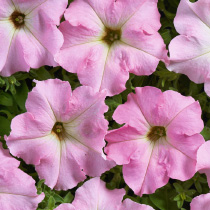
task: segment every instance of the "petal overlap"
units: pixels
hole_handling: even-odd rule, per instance
[[[203,128],[203,122],[201,118],[201,109],[199,103],[190,97],[185,97],[174,91],[165,91],[163,94],[159,89],[152,87],[135,88],[136,94],[131,93],[128,97],[128,101],[124,104],[120,105],[114,112],[113,117],[120,124],[126,123],[123,127],[109,132],[106,137],[108,144],[105,149],[108,158],[115,160],[117,164],[123,165],[123,174],[125,181],[137,195],[154,193],[156,189],[161,187],[167,183],[169,178],[178,179],[183,181],[192,177],[196,171],[196,162],[197,150],[204,142],[203,137],[199,134]],[[128,115],[123,114],[127,112]]]
[[[41,180],[45,178],[45,183],[51,188],[59,190],[66,190],[75,187],[79,182],[83,181],[86,177],[85,175],[94,176],[98,176],[115,165],[114,161],[107,161],[102,149],[105,145],[104,137],[107,132],[108,123],[104,118],[104,112],[108,111],[104,101],[107,92],[96,92],[90,87],[79,87],[72,92],[69,83],[54,78],[54,80],[36,81],[36,87],[29,93],[26,105],[27,112],[14,118],[11,125],[12,131],[10,135],[6,138],[7,144],[12,154],[25,160],[27,164],[33,164]]]

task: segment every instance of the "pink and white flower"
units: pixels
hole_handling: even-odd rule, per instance
[[[199,103],[191,97],[186,97],[174,91],[166,91],[163,93],[158,89],[154,87],[135,88],[136,94],[132,93],[128,95],[128,99],[126,103],[118,106],[113,115],[113,119],[120,124],[126,123],[123,127],[109,132],[105,138],[108,142],[105,152],[109,158],[114,160],[119,165],[123,165],[123,172],[124,180],[137,195],[154,193],[156,189],[161,187],[167,183],[170,178],[177,179],[184,181],[192,177],[196,171],[196,154],[200,145],[204,143],[203,137],[199,134],[203,128],[203,122],[201,118],[201,109]]]
[[[108,210],[129,210],[133,209],[138,210],[153,210],[153,208],[149,206],[136,203],[128,199],[124,200],[122,204],[123,196],[125,195],[125,191],[124,189],[120,189],[108,190],[106,187],[105,183],[98,178],[94,178],[86,182],[76,191],[75,198],[72,204],[62,204],[55,209],[56,210],[95,210],[99,209]]]
[[[56,66],[57,64],[54,60],[54,56],[60,49],[63,43],[63,37],[61,33],[55,25],[59,25],[61,16],[62,16],[67,6],[68,2],[67,0],[18,0],[0,0],[0,44],[1,48],[0,53],[0,74],[3,76],[9,76],[18,71],[29,71],[30,67],[35,68],[45,65]]]
[[[64,44],[60,51],[56,56],[56,61],[65,69],[73,73],[77,73],[79,79],[82,84],[90,86],[97,90],[107,89],[107,95],[111,96],[122,92],[125,88],[125,84],[129,77],[129,72],[138,75],[149,75],[154,72],[160,60],[167,62],[167,51],[164,43],[158,31],[160,28],[160,15],[157,8],[157,0],[75,0],[69,7],[64,14],[66,21],[61,24],[59,28],[64,36]]]
[[[104,172],[114,166],[114,162],[105,160],[105,156],[102,149],[105,145],[104,137],[107,132],[108,123],[104,118],[103,114],[107,111],[107,107],[104,102],[106,96],[106,92],[96,92],[90,87],[79,87],[72,92],[69,83],[57,79],[38,82],[35,88],[29,94],[26,103],[27,112],[16,117],[12,120],[11,127],[12,130],[10,135],[6,140],[11,153],[15,156],[20,157],[28,164],[33,164],[41,180],[45,178],[45,183],[51,188],[66,190],[74,187],[86,178],[86,175],[93,176],[99,176]]]
[[[209,210],[210,208],[210,193],[206,194],[205,194],[195,197],[192,201],[190,205],[191,209],[192,210]]]
[[[209,14],[210,6],[210,0],[198,0],[197,2],[193,3],[188,0],[181,0],[174,22],[176,30],[180,35],[174,38],[171,42],[169,46],[170,56],[170,64],[168,67],[169,70],[173,71],[187,75],[190,79],[196,83],[205,83],[205,92],[210,96],[210,12]]]
[[[36,210],[38,206],[38,202],[39,204],[44,198],[44,192],[40,195],[37,194],[37,191],[35,185],[35,181],[28,175],[22,171],[18,168],[20,162],[9,155],[9,151],[3,149],[1,144],[0,149],[0,156],[1,160],[0,165],[0,209],[3,210],[5,209],[12,210],[22,209],[27,210]]]

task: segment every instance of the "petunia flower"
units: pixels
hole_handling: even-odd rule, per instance
[[[205,194],[195,197],[192,201],[190,205],[191,208],[189,209],[194,210],[209,210],[210,208],[210,193],[206,194]]]
[[[176,16],[174,20],[174,24],[177,31],[180,35],[174,38],[171,42],[169,46],[170,58],[170,64],[168,67],[169,70],[184,74],[188,76],[193,82],[198,83],[205,83],[205,92],[210,96],[210,15],[209,11],[210,7],[210,0],[198,0],[197,2],[193,3],[188,0],[181,0],[177,12]]]
[[[9,76],[18,71],[29,71],[30,67],[35,68],[45,65],[54,66],[58,64],[54,60],[54,56],[62,46],[63,42],[63,37],[61,33],[55,25],[59,25],[61,16],[62,16],[67,6],[68,0],[4,0],[0,0],[0,44],[1,48],[0,53],[0,75],[5,76]]]
[[[210,187],[210,141],[205,142],[202,146],[201,144],[201,146],[198,150],[197,155],[197,170],[201,173],[205,173],[207,177],[208,184]]]
[[[73,73],[77,73],[79,79],[82,84],[90,86],[97,90],[107,89],[107,95],[111,96],[122,92],[125,88],[125,84],[129,77],[129,72],[138,75],[149,75],[154,72],[160,60],[167,62],[167,51],[163,40],[158,32],[160,28],[160,15],[157,8],[157,0],[75,0],[69,7],[64,14],[66,21],[61,24],[59,28],[64,36],[64,43],[60,51],[56,56],[56,61],[64,68],[68,71]]]
[[[56,210],[96,210],[100,209],[107,210],[129,210],[133,209],[138,210],[153,210],[153,208],[149,206],[136,203],[128,199],[124,200],[122,204],[123,197],[125,194],[125,190],[123,189],[118,189],[110,190],[106,188],[106,183],[102,181],[98,177],[90,180],[84,183],[76,192],[74,200],[72,204],[62,204],[55,209]]]
[[[168,182],[169,178],[177,179],[184,181],[192,177],[196,171],[196,153],[200,145],[204,143],[203,137],[199,134],[203,127],[203,122],[201,118],[201,109],[199,103],[191,97],[186,97],[174,91],[166,91],[163,93],[158,89],[154,87],[135,88],[136,94],[132,93],[128,95],[128,99],[126,103],[118,106],[113,115],[113,119],[120,124],[126,123],[123,127],[109,132],[105,138],[108,143],[105,152],[109,158],[114,160],[119,165],[123,165],[123,172],[124,180],[133,191],[138,195],[154,193],[157,188],[163,187]]]
[[[51,188],[59,190],[66,190],[74,187],[86,178],[86,175],[92,176],[99,176],[104,172],[114,166],[114,163],[106,160],[102,150],[105,145],[104,137],[107,132],[108,123],[104,118],[103,114],[107,111],[107,107],[104,102],[106,92],[96,92],[90,87],[79,87],[72,92],[69,83],[57,79],[38,82],[35,88],[29,94],[26,103],[27,112],[17,116],[12,120],[11,127],[12,130],[10,135],[6,140],[11,153],[15,156],[20,157],[28,164],[33,164],[41,180],[45,178],[45,183]]]
[[[0,146],[0,156],[1,160],[0,165],[0,209],[3,210],[23,210],[21,209],[28,210],[36,210],[38,206],[38,202],[39,204],[44,198],[44,193],[38,195],[37,192],[35,185],[35,181],[28,175],[19,169],[18,167],[20,163],[19,161],[10,156],[8,151],[3,149],[1,144]]]

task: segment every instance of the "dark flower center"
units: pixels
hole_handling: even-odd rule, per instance
[[[19,28],[23,26],[25,22],[24,23],[25,15],[26,14],[23,14],[17,11],[14,11],[10,17],[10,19],[13,23],[16,28]]]
[[[114,42],[121,39],[121,30],[116,30],[108,29],[107,27],[106,31],[106,35],[103,37],[102,41],[103,40],[109,45],[110,45]]]
[[[166,136],[166,131],[164,127],[160,126],[155,126],[151,128],[147,135],[147,137],[150,141],[155,142],[161,138],[162,137]]]
[[[59,122],[56,122],[52,130],[59,138],[60,139],[61,139],[63,131],[64,131],[63,123]]]

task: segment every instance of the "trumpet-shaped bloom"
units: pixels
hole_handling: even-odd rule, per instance
[[[164,43],[158,31],[160,28],[160,15],[157,8],[157,0],[79,0],[75,0],[64,13],[66,21],[61,24],[59,28],[64,36],[64,43],[60,51],[56,56],[56,61],[68,71],[78,74],[78,78],[82,84],[90,86],[97,90],[107,89],[107,95],[111,96],[122,92],[125,88],[125,84],[129,77],[129,72],[139,75],[149,75],[154,72],[160,60],[167,61],[167,51]]]
[[[135,193],[139,195],[153,193],[157,188],[161,187],[167,183],[169,178],[178,179],[182,181],[186,180],[192,177],[196,171],[196,153],[200,145],[204,143],[203,137],[199,134],[203,127],[203,122],[201,119],[201,109],[199,103],[191,97],[186,97],[174,91],[167,91],[163,93],[159,89],[152,87],[145,87],[141,88],[136,88],[136,94],[132,93],[128,95],[128,99],[126,103],[119,106],[113,114],[113,119],[120,124],[126,123],[123,127],[109,132],[105,138],[108,142],[105,152],[109,158],[114,160],[118,165],[123,165],[123,174],[125,181]]]
[[[125,193],[125,189],[120,189],[108,190],[106,187],[104,182],[99,179],[101,178],[93,178],[85,183],[76,191],[75,198],[72,204],[61,204],[58,208],[57,206],[56,210],[96,210],[100,209],[107,210],[129,210],[133,209],[138,210],[150,210],[154,209],[152,207],[136,203],[128,199],[124,200],[122,204],[122,200]]]
[[[174,38],[171,42],[169,46],[170,56],[170,64],[168,67],[169,70],[173,71],[187,75],[190,79],[196,83],[205,83],[205,90],[208,95],[210,95],[210,15],[209,11],[210,5],[210,0],[199,0],[193,4],[188,0],[181,0],[174,22],[176,30],[180,35]]]
[[[209,187],[210,185],[210,141],[205,142],[198,150],[197,157],[197,170],[201,173],[205,173],[207,177]]]
[[[29,1],[21,0],[0,0],[0,44],[1,48],[0,53],[0,74],[3,76],[9,76],[18,71],[29,71],[30,67],[35,68],[45,65],[54,66],[58,64],[54,60],[54,56],[60,49],[63,43],[63,37],[61,33],[55,25],[59,25],[61,16],[62,16],[67,6],[68,0],[27,0]]]
[[[195,197],[192,201],[190,205],[191,209],[192,210],[209,210],[210,202],[210,193],[202,195]]]
[[[19,161],[15,159],[10,156],[8,151],[3,149],[1,144],[0,149],[0,156],[1,160],[0,165],[0,209],[3,210],[5,209],[12,210],[22,209],[27,210],[36,210],[38,206],[38,202],[39,204],[44,198],[44,193],[40,194],[42,195],[37,195],[37,193],[35,185],[35,181],[28,175],[19,169],[18,170],[19,162]]]
[[[10,135],[6,140],[11,153],[15,156],[20,157],[28,164],[33,164],[41,180],[45,178],[45,183],[51,188],[55,187],[58,190],[66,190],[75,187],[78,183],[86,178],[86,175],[93,176],[99,176],[105,171],[114,166],[113,162],[105,160],[102,149],[105,145],[104,137],[107,132],[108,123],[104,118],[103,114],[107,111],[107,107],[104,103],[106,92],[96,92],[90,87],[79,87],[72,92],[69,83],[56,79],[38,82],[35,88],[29,94],[26,103],[27,112],[16,117],[12,120],[11,127],[12,130]]]

